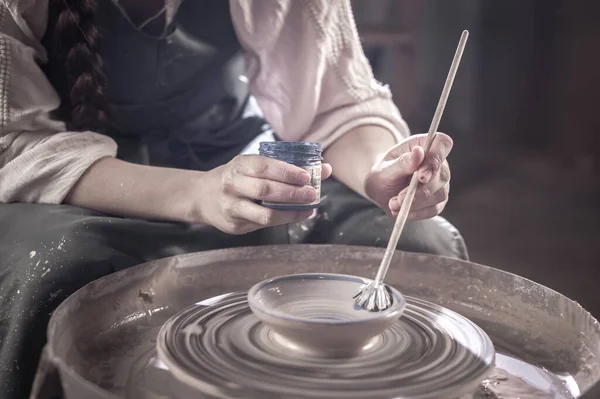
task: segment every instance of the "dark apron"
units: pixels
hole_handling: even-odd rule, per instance
[[[108,98],[111,104],[110,125],[107,134],[115,139],[119,145],[119,158],[136,163],[206,171],[226,163],[234,157],[254,138],[269,127],[258,113],[249,108],[249,89],[245,79],[241,78],[246,72],[243,54],[231,21],[228,1],[219,0],[183,1],[174,19],[161,36],[154,36],[141,32],[121,10],[109,0],[100,1],[95,22],[102,35],[101,55],[105,63],[109,87]],[[68,116],[68,99],[62,58],[52,57],[54,45],[52,31],[57,17],[51,9],[50,28],[45,38],[45,44],[51,55],[46,71],[64,101],[60,117]]]
[[[116,271],[152,260],[185,253],[221,248],[257,245],[299,243],[357,245],[385,247],[394,221],[376,206],[332,178],[322,183],[323,201],[315,218],[300,223],[263,229],[246,235],[236,236],[225,234],[210,226],[194,226],[118,218],[67,205],[0,204],[0,351],[0,399],[27,398],[46,336],[46,327],[52,311],[68,296],[91,281]],[[120,144],[119,157],[132,162],[200,170],[207,170],[227,162],[268,126],[261,117],[248,112],[248,86],[238,77],[245,72],[242,56],[232,25],[226,0],[185,0],[166,36],[157,38],[140,33],[111,2],[100,0],[99,21],[104,38],[102,54],[106,61],[110,88],[109,98],[113,106],[111,136]],[[467,259],[467,254],[463,239],[455,228],[441,218],[408,223],[397,247],[409,251],[431,253]],[[63,65],[51,59],[46,72],[64,100],[68,98],[64,84]],[[52,54],[52,31],[56,16],[51,11],[49,29],[45,43]],[[69,112],[65,107],[57,113]]]

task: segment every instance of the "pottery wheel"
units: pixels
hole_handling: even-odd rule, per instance
[[[407,309],[398,321],[374,340],[357,356],[344,359],[309,357],[282,342],[273,332],[256,318],[249,308],[245,293],[234,293],[190,307],[174,316],[161,327],[157,342],[158,356],[168,367],[178,381],[195,390],[217,397],[228,397],[375,398],[409,397],[413,398],[454,397],[471,390],[489,373],[494,361],[494,347],[487,335],[473,323],[456,313],[428,302],[407,296]]]

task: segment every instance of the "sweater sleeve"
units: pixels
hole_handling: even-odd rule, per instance
[[[64,123],[50,119],[50,113],[60,105],[59,97],[41,69],[40,64],[46,61],[46,53],[40,41],[46,29],[48,10],[48,0],[25,0],[7,1],[1,0],[0,5],[0,203],[20,202],[60,204],[84,172],[100,158],[116,156],[117,147],[115,142],[108,137],[92,132],[67,132]]]
[[[256,98],[268,121],[283,139],[290,140],[320,142],[326,147],[348,131],[360,125],[377,125],[387,128],[399,142],[411,133],[393,101],[389,88],[376,81],[369,63],[362,49],[349,0],[230,0],[232,17],[238,37],[247,54],[248,76],[251,91]]]

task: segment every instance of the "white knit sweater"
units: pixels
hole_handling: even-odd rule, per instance
[[[399,141],[410,133],[392,100],[390,90],[376,81],[360,44],[349,0],[230,0],[232,19],[239,39],[247,55],[249,86],[266,119],[284,140],[319,141],[326,147],[342,135],[358,125],[375,124],[389,129]],[[48,0],[0,0],[0,202],[60,203],[87,168],[102,157],[115,157],[117,149],[116,143],[106,136],[92,132],[67,132],[64,123],[49,119],[49,112],[59,107],[59,97],[39,67],[46,59],[46,52],[40,42],[47,24]]]

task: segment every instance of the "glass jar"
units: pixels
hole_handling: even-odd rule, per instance
[[[260,201],[260,204],[271,209],[284,210],[299,211],[317,208],[320,203],[322,148],[320,143],[300,142],[274,141],[272,142],[261,142],[259,148],[259,155],[275,159],[289,163],[299,167],[307,171],[310,176],[310,180],[308,184],[314,188],[317,192],[317,197],[315,201],[309,204],[279,203]]]

